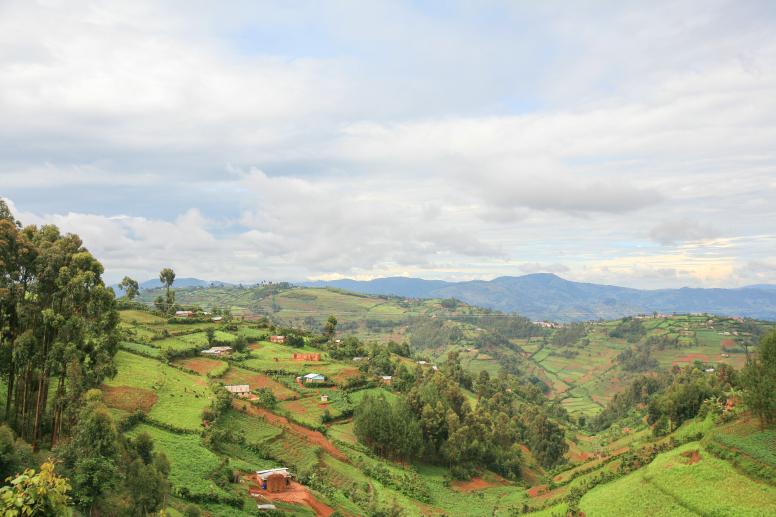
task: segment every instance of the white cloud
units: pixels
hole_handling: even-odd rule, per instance
[[[80,234],[114,275],[151,273],[170,263],[184,274],[229,280],[337,275],[364,276],[409,273],[451,278],[488,276],[563,266],[568,276],[649,285],[684,282],[706,284],[776,279],[769,270],[748,265],[771,263],[770,241],[749,237],[771,234],[775,216],[776,38],[766,3],[713,2],[701,14],[694,3],[557,7],[497,2],[486,7],[449,4],[443,14],[392,2],[345,6],[313,3],[294,10],[283,4],[237,3],[230,9],[176,2],[88,2],[4,2],[0,7],[0,188],[19,205],[25,222],[49,221]]]

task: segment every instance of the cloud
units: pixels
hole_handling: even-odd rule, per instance
[[[565,273],[569,271],[568,267],[560,263],[544,264],[533,262],[535,263],[526,263],[519,266],[520,271],[527,273]]]
[[[663,245],[670,245],[682,242],[691,241],[698,241],[716,238],[721,234],[715,229],[702,223],[695,221],[684,219],[680,220],[665,221],[654,227],[649,234],[651,239]]]
[[[745,264],[769,263],[773,255],[772,234],[776,128],[776,38],[773,32],[774,13],[767,3],[714,1],[700,14],[694,2],[557,6],[541,3],[492,2],[486,6],[452,3],[439,6],[385,2],[362,5],[303,2],[291,9],[283,3],[238,2],[227,9],[176,1],[116,3],[90,0],[63,3],[11,0],[0,6],[0,184],[25,221],[53,222],[80,234],[113,274],[153,274],[163,265],[175,265],[183,274],[227,280],[288,279],[326,275],[373,276],[403,273],[451,278],[499,276],[521,268],[567,267],[564,275],[640,285],[699,284],[775,279],[772,273]]]

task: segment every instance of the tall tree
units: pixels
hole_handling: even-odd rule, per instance
[[[139,291],[139,285],[137,281],[127,276],[125,276],[122,280],[119,285],[122,289],[127,300],[131,301],[138,295]]]
[[[165,268],[160,271],[159,278],[161,283],[165,286],[166,290],[166,310],[169,311],[174,303],[174,293],[171,292],[171,288],[174,282],[176,276],[174,271],[170,268]]]
[[[329,339],[333,339],[336,331],[337,321],[336,317],[332,313],[328,318],[324,326],[324,335]]]
[[[776,424],[776,331],[762,338],[755,356],[750,355],[742,376],[742,382],[744,389],[744,397],[745,401],[759,419],[761,428]]]

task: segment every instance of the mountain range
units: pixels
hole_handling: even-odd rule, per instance
[[[389,277],[363,281],[348,279],[325,281],[300,282],[296,285],[308,287],[332,287],[358,293],[378,295],[391,295],[414,298],[456,298],[469,304],[501,311],[525,315],[531,319],[564,322],[620,318],[624,316],[649,313],[706,313],[776,320],[776,285],[760,284],[737,288],[690,288],[645,290],[617,286],[569,281],[551,273],[537,273],[520,276],[502,276],[489,281],[481,280],[454,282],[406,277]],[[174,284],[175,288],[221,286],[229,286],[233,284],[194,278],[177,278]],[[152,289],[162,286],[158,279],[149,279],[140,284],[141,289]],[[113,286],[116,292],[120,293],[118,286]]]
[[[599,319],[612,319],[644,313],[681,313],[696,312],[776,320],[776,286],[764,284],[731,289],[717,288],[689,288],[648,290],[570,281],[548,272],[518,276],[502,276],[489,281],[481,280],[454,282],[403,277],[393,277],[362,281],[347,279],[331,281],[306,282],[302,285],[313,287],[333,287],[366,294],[391,295],[421,298],[456,298],[470,304],[506,312],[515,312],[534,319],[565,322]]]

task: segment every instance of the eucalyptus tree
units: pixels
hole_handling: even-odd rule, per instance
[[[113,291],[105,286],[102,280],[103,266],[84,248],[80,237],[72,234],[63,235],[53,225],[20,227],[12,218],[4,206],[0,206],[0,214],[8,213],[0,221],[0,321],[3,360],[2,373],[7,378],[6,417],[20,435],[37,449],[44,427],[51,430],[52,446],[63,429],[63,420],[75,418],[68,408],[77,401],[84,390],[99,385],[105,377],[115,374],[113,359],[117,349],[116,326],[118,322]],[[49,412],[49,385],[53,378],[57,383],[52,407]],[[51,417],[50,425],[43,425],[47,416]]]
[[[139,291],[139,285],[137,281],[127,276],[125,276],[122,280],[119,285],[123,291],[125,296],[127,300],[131,301],[138,295]]]
[[[169,311],[174,304],[174,293],[171,292],[171,287],[173,284],[176,276],[174,271],[170,268],[165,268],[160,271],[159,278],[161,283],[165,286],[166,290],[166,310]]]

